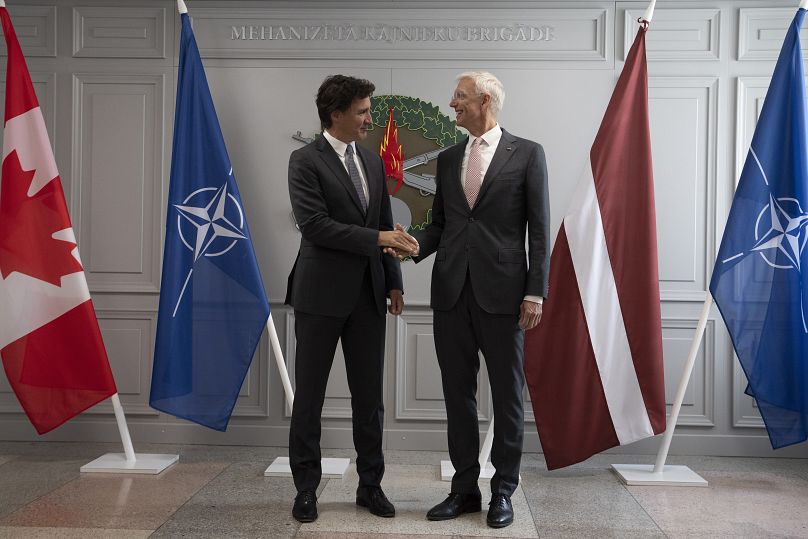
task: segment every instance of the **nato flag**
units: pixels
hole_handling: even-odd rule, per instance
[[[805,282],[808,271],[808,252],[805,248],[808,231],[808,129],[806,123],[806,98],[799,30],[806,13],[800,8],[789,28],[761,112],[735,195],[713,273],[710,288],[731,336],[735,350],[748,380],[747,394],[756,399],[773,447],[778,448],[806,440],[808,403],[808,292]]]
[[[182,25],[174,135],[161,290],[150,401],[153,408],[221,431],[225,430],[245,376],[269,315],[269,308],[239,193],[211,97],[204,70],[187,14],[181,14]]]

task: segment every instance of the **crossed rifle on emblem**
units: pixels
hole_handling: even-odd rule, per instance
[[[407,170],[427,163],[437,158],[438,154],[448,148],[444,147],[421,154],[405,160],[402,165],[403,171],[403,183],[418,190],[423,197],[436,194],[436,184],[434,175],[422,174],[424,175],[407,172]],[[310,143],[315,139],[312,137],[304,137],[300,130],[291,137],[292,139],[306,144]]]

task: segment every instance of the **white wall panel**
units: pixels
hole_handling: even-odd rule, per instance
[[[788,27],[796,12],[796,6],[782,7],[744,7],[739,10],[738,49],[738,60],[775,60],[778,56]],[[808,49],[808,44],[802,42],[802,49],[804,56]]]
[[[689,60],[718,60],[720,56],[720,20],[721,10],[717,8],[701,9],[691,7],[670,9],[658,5],[654,12],[650,29],[646,35],[647,55],[649,61],[670,60],[676,61]],[[641,9],[627,9],[624,13],[625,20],[624,43],[624,59],[635,38],[637,30],[637,19],[644,15],[645,8]]]
[[[714,219],[707,208],[716,182],[717,96],[718,82],[715,78],[693,77],[651,77],[649,81],[649,99],[656,205],[660,287],[663,300],[698,300],[703,298],[712,268]]]
[[[446,413],[441,386],[442,380],[433,338],[432,321],[431,313],[417,314],[409,314],[405,313],[397,318],[396,343],[396,385],[395,420],[445,421]],[[487,421],[491,416],[490,389],[482,356],[477,381],[478,420]]]
[[[57,57],[56,42],[57,16],[57,7],[44,5],[19,5],[10,3],[8,8],[17,37],[26,57]],[[6,56],[6,47],[4,39],[0,43],[0,54]]]
[[[165,58],[166,9],[153,7],[75,7],[73,11],[73,55],[77,57],[159,58]]]
[[[129,74],[81,74],[74,75],[74,89],[73,192],[81,202],[73,218],[91,291],[126,292],[157,292],[159,288],[160,239],[163,231],[160,222],[162,195],[164,80],[163,75]]]

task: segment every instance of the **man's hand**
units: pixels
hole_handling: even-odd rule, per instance
[[[378,244],[383,247],[384,252],[392,256],[396,256],[400,258],[417,255],[419,251],[419,245],[416,239],[407,233],[402,225],[396,223],[394,231],[380,231],[379,234]]]
[[[412,253],[390,247],[384,247],[383,252],[391,256],[399,258],[400,261],[408,257],[413,256],[417,256],[419,252]]]
[[[526,300],[523,300],[520,309],[519,327],[526,331],[535,327],[540,321],[542,313],[542,304]]]
[[[404,303],[402,290],[394,289],[389,291],[390,304],[388,307],[388,313],[395,315],[400,315],[403,309]]]

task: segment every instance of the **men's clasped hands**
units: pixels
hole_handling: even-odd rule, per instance
[[[420,249],[419,243],[414,237],[407,233],[405,228],[401,224],[397,223],[392,231],[386,231],[380,232],[380,243],[384,246],[383,250],[386,254],[403,259],[410,256],[418,256]],[[382,234],[388,234],[395,240],[389,240],[391,243],[382,243]]]

